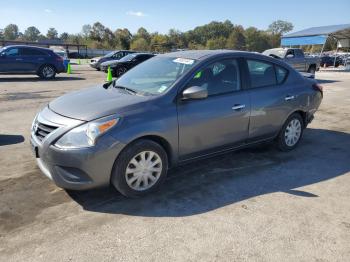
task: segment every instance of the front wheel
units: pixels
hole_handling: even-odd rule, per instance
[[[48,80],[46,79],[51,79],[55,78],[56,72],[55,68],[53,66],[49,65],[45,65],[41,67],[38,74],[40,78],[44,79]]]
[[[288,118],[283,126],[277,139],[277,143],[278,147],[281,151],[288,151],[294,149],[298,144],[302,136],[304,127],[302,118],[299,113],[294,113]]]
[[[138,140],[125,148],[118,157],[114,165],[111,178],[111,182],[119,192],[128,197],[136,197],[144,195],[157,189],[164,181],[167,175],[168,163],[167,155],[164,149],[158,143],[148,140]]]

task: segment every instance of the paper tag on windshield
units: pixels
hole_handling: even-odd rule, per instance
[[[174,62],[188,65],[192,65],[194,62],[195,61],[191,59],[181,58],[177,58],[172,61]]]
[[[158,89],[159,94],[160,93],[161,93],[168,88],[166,87],[168,86],[163,85]]]

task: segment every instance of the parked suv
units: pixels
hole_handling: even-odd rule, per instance
[[[31,134],[31,143],[39,168],[60,187],[74,190],[91,188],[111,183],[125,196],[139,196],[154,190],[165,180],[168,168],[189,161],[267,141],[274,141],[281,150],[286,151],[294,149],[298,144],[307,125],[312,119],[322,100],[322,89],[314,79],[308,79],[282,61],[255,53],[219,50],[177,52],[155,56],[128,71],[115,81],[62,96],[53,101],[36,116],[33,122]]]
[[[49,49],[31,46],[25,46],[17,45],[15,46],[6,46],[0,49],[0,73],[11,74],[35,74],[44,79],[53,79],[57,74],[66,71],[63,62],[63,58],[55,53]]]

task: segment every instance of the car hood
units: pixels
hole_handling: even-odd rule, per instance
[[[90,121],[104,116],[126,112],[150,100],[153,96],[143,96],[130,94],[121,89],[111,88],[106,89],[101,86],[97,86],[95,87],[87,88],[82,90],[69,93],[58,98],[49,103],[49,108],[56,113],[67,117],[85,121]]]

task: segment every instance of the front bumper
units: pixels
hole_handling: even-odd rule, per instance
[[[37,164],[41,171],[57,185],[62,188],[74,190],[80,190],[89,189],[110,184],[110,178],[115,160],[125,145],[117,141],[112,137],[107,134],[101,137],[94,147],[75,149],[61,149],[54,146],[54,142],[69,129],[65,126],[61,126],[56,130],[51,133],[40,142],[33,131],[30,139],[32,150],[36,157]],[[42,121],[44,117],[40,116]]]
[[[90,66],[91,67],[95,69],[98,69],[100,65],[98,62],[93,62],[89,64]]]
[[[101,71],[106,72],[107,74],[108,70],[108,66],[103,66],[101,65],[100,67]]]

